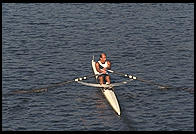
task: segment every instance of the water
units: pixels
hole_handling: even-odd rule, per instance
[[[107,53],[108,58],[112,63],[112,69],[119,72],[128,73],[147,80],[151,80],[160,84],[171,85],[175,87],[186,87],[194,89],[194,4],[177,3],[163,4],[144,4],[140,3],[136,4],[132,3],[128,4],[109,4],[105,3],[87,4],[58,4],[48,3],[19,4],[3,3],[2,6],[2,58],[2,130],[12,130],[16,131],[35,130],[47,131],[52,130],[58,130],[62,131],[67,130],[106,130],[145,131],[149,130],[156,131],[164,130],[171,131],[175,130],[190,131],[194,131],[194,95],[184,90],[162,90],[155,86],[138,81],[133,81],[129,84],[114,88],[120,104],[122,113],[121,117],[117,116],[104,98],[99,89],[92,87],[88,87],[74,83],[57,87],[49,88],[47,92],[24,94],[9,94],[13,91],[21,89],[25,90],[47,86],[53,83],[69,80],[86,75],[92,74],[91,63],[92,55],[97,61],[101,52]],[[112,81],[121,81],[127,79],[111,74]],[[95,79],[89,79],[88,82],[95,82]]]

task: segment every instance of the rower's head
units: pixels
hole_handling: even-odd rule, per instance
[[[106,60],[106,54],[104,53],[103,52],[100,56],[100,60],[103,64]]]

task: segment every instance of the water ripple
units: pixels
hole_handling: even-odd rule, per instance
[[[169,3],[156,3],[152,4],[138,3],[125,4],[103,3],[90,4],[88,3],[31,3],[27,4],[3,3],[2,6],[2,119],[2,129],[15,131],[44,130],[48,131],[65,130],[94,130],[117,131],[122,130],[143,131],[150,130],[154,131],[167,130],[184,130],[193,131],[194,125],[194,96],[185,90],[161,90],[157,87],[140,81],[134,80],[129,85],[114,88],[120,104],[122,114],[119,118],[112,109],[98,88],[82,86],[77,83],[73,83],[56,87],[49,88],[47,92],[24,94],[13,94],[12,92],[20,89],[24,89],[28,90],[47,86],[56,83],[74,79],[92,73],[90,65],[93,54],[97,61],[101,52],[107,53],[109,59],[112,63],[112,69],[161,84],[171,85],[175,87],[188,87],[194,90],[194,55],[194,9],[194,4],[180,3],[171,4]],[[126,79],[119,76],[111,74],[112,81],[121,81]],[[95,79],[89,79],[88,82],[94,83]]]

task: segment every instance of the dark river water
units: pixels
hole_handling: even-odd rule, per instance
[[[118,131],[160,131],[164,130],[169,131],[177,130],[184,131],[194,131],[194,94],[181,88],[188,88],[194,90],[194,4],[182,3],[158,4],[142,3],[118,4],[100,3],[68,4],[41,3],[25,4],[3,3],[2,6],[2,131],[28,131],[32,130],[47,131],[54,130],[65,131],[84,130],[109,131],[107,130]],[[118,72],[127,73],[148,81],[152,81],[159,84],[168,85],[175,87],[182,87],[179,89],[174,88],[166,90],[161,89],[157,86],[148,84],[137,80],[132,80],[129,84],[115,87],[115,92],[121,108],[121,116],[117,116],[102,94],[99,88],[85,86],[78,83],[71,83],[64,85],[49,88],[47,92],[19,94],[12,93],[17,90],[29,90],[44,87],[52,84],[69,80],[86,75],[92,74],[91,61],[93,54],[98,61],[99,56],[102,52],[106,52],[108,60],[112,62],[112,69]],[[123,81],[128,79],[111,73],[111,80],[117,82]],[[95,83],[95,79],[92,78],[85,81]]]

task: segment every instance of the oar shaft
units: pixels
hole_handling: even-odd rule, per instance
[[[153,82],[151,81],[144,80],[140,78],[130,75],[119,72],[114,71],[112,70],[108,70],[108,72],[114,73],[120,75],[120,76],[124,76],[124,77],[136,80],[143,82],[145,82],[149,84],[155,85],[166,88],[167,87]]]
[[[163,85],[155,83],[151,81],[145,80],[137,77],[122,73],[111,70],[108,70],[108,72],[109,72],[120,75],[120,76],[124,76],[124,77],[137,80],[143,82],[153,85],[155,85],[162,89],[178,89],[190,91],[190,93],[194,92],[194,89],[186,88],[176,87]]]
[[[101,74],[96,74],[94,75],[90,75],[82,77],[77,78],[72,80],[66,81],[61,82],[57,83],[44,87],[36,89],[26,90],[18,90],[12,92],[14,93],[26,93],[41,92],[49,90],[47,89],[49,88],[63,85],[75,82],[87,79],[88,78],[94,77],[98,75],[99,75]]]
[[[109,72],[117,74],[121,76],[123,76],[127,78],[133,79],[137,79],[137,77],[130,75],[118,72],[111,70],[106,70]]]

